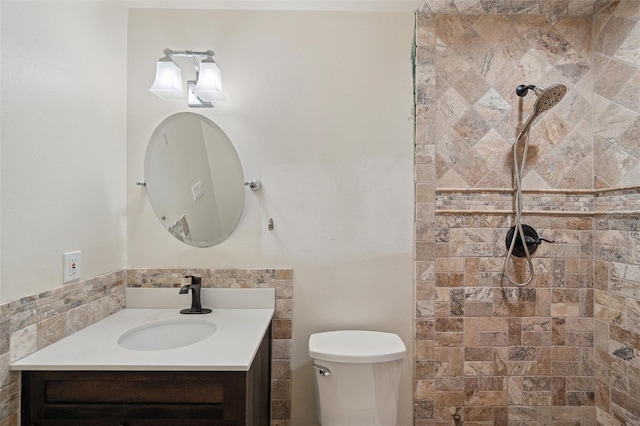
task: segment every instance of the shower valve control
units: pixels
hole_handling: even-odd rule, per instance
[[[528,225],[522,224],[522,229],[524,236],[524,238],[529,254],[533,254],[537,249],[541,242],[553,243],[555,242],[544,238],[539,238],[537,233],[534,228]],[[516,233],[515,242],[512,254],[517,257],[526,257],[526,254],[522,240],[516,225],[513,225],[508,232],[505,241],[507,250],[509,250],[514,238],[514,233]]]

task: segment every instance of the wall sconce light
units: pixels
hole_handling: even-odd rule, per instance
[[[211,49],[204,52],[188,51],[174,51],[168,48],[164,50],[165,56],[159,59],[156,66],[156,75],[154,83],[149,90],[163,100],[172,101],[178,101],[185,98],[182,81],[181,70],[173,61],[172,57],[187,57],[192,60],[195,68],[196,80],[187,80],[187,102],[190,107],[213,107],[213,102],[226,100],[222,89],[221,78],[221,72],[214,60],[214,53]]]

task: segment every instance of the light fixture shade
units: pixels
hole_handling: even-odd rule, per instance
[[[181,69],[171,61],[158,61],[157,63],[155,80],[152,87],[148,90],[164,100],[171,101],[184,100],[184,93],[181,74]]]
[[[215,62],[204,60],[199,67],[199,74],[197,82],[194,88],[195,94],[203,100],[206,101],[225,101],[226,99],[222,90],[221,75],[221,71]]]

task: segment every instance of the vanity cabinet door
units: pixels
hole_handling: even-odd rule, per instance
[[[144,426],[157,425],[240,426],[245,416],[244,401],[235,399],[245,388],[246,372],[65,372],[52,371],[48,372],[23,372],[23,401],[31,401],[22,408],[23,425],[111,425]]]
[[[22,371],[21,426],[243,426],[269,426],[270,419],[271,333],[269,328],[263,339],[249,371]]]
[[[238,426],[239,422],[233,421],[207,420],[193,420],[183,419],[169,420],[165,419],[125,420],[93,419],[62,419],[50,420],[44,419],[30,424],[37,426]]]

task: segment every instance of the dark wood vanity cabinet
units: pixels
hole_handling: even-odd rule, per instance
[[[270,331],[263,339],[249,371],[216,372],[212,371],[22,371],[22,409],[21,426],[51,426],[55,425],[76,426],[90,425],[104,426],[269,426],[270,420]]]

